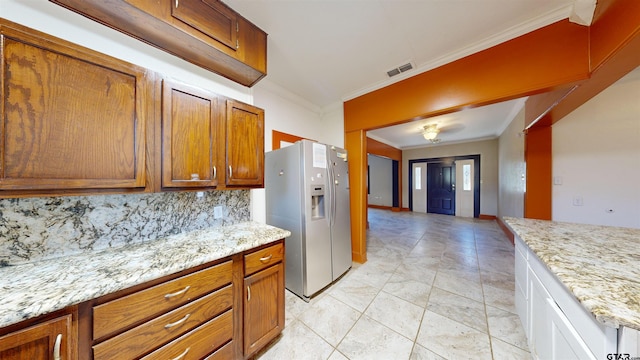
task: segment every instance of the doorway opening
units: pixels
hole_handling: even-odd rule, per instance
[[[435,158],[429,158],[409,160],[408,190],[409,210],[417,212],[434,213],[478,218],[480,214],[480,154],[460,156]]]

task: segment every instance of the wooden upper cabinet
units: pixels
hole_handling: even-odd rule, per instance
[[[227,99],[226,138],[226,186],[263,186],[264,170],[264,110],[250,105]]]
[[[49,0],[63,6],[190,62],[246,86],[252,86],[267,74],[267,34],[218,0]]]
[[[227,46],[234,51],[240,46],[237,37],[239,26],[236,13],[218,0],[172,0],[172,16],[176,18],[204,34]]]
[[[219,110],[216,96],[211,93],[167,80],[163,80],[162,117],[162,187],[213,187],[218,184],[216,163],[220,140],[224,140],[219,136],[218,123]]]
[[[128,189],[145,187],[145,123],[147,115],[144,98],[151,87],[144,69],[4,20],[0,20],[0,34],[2,38],[2,81],[1,95],[3,112],[0,127],[0,190],[56,191],[74,189]]]

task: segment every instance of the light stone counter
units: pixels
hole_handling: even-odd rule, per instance
[[[640,330],[640,229],[577,224],[506,217],[505,222],[524,242],[586,309],[594,315],[597,321],[609,327],[618,328],[622,326]]]
[[[0,267],[0,327],[2,327],[57,310],[190,268],[225,257],[290,236],[291,232],[267,225],[250,222],[244,222],[233,225],[173,235],[163,239],[121,247],[13,266]]]

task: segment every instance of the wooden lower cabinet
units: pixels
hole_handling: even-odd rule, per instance
[[[284,327],[284,240],[279,241],[204,265],[79,304],[49,315],[24,322],[24,326],[16,324],[0,330],[0,360],[146,359],[197,359],[220,360],[249,358],[281,333]]]
[[[285,308],[284,303],[284,244],[281,242],[245,255],[244,305],[244,321],[243,328],[244,352],[245,358],[253,355],[281,333],[284,327]]]
[[[244,348],[245,356],[250,356],[263,347],[270,341],[280,334],[284,327],[284,268],[281,262],[255,274],[245,279],[245,302],[244,325]]]
[[[76,359],[75,347],[76,337],[74,331],[73,314],[67,314],[59,317],[36,324],[0,337],[0,359],[5,360],[38,360],[43,359],[65,360]]]

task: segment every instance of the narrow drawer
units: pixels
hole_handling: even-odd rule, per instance
[[[140,360],[156,360],[177,359],[186,360],[203,358],[231,339],[233,334],[233,310],[230,310],[155,351],[144,357]],[[232,343],[228,343],[213,354],[226,352],[226,357],[223,359],[230,359],[234,357]]]
[[[147,322],[141,325],[103,342],[93,347],[95,360],[125,358],[136,358],[155,348],[172,340],[210,320],[223,311],[231,308],[233,304],[232,284],[224,288]],[[228,336],[231,337],[232,331]]]
[[[260,250],[258,250],[249,254],[245,255],[244,259],[245,265],[245,276],[249,275],[282,261],[284,254],[284,247],[281,241],[276,244]]]
[[[134,324],[182,305],[195,298],[232,282],[232,261],[228,261],[207,269],[175,279],[106,303],[93,307],[93,339],[99,339],[105,336],[114,334]]]

